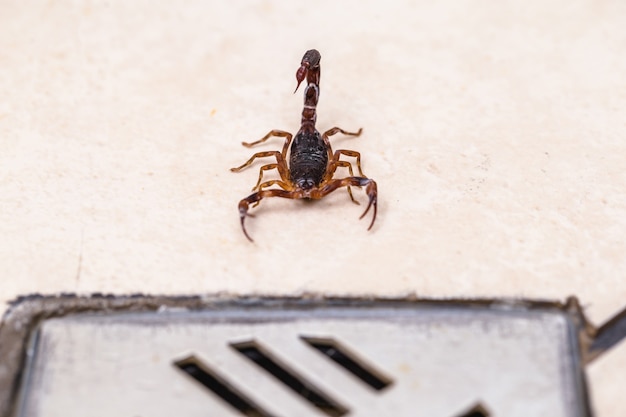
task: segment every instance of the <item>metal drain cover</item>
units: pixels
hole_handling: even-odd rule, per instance
[[[430,417],[541,416],[561,417],[589,416],[576,328],[569,314],[557,308],[533,309],[511,306],[396,303],[337,303],[333,305],[264,305],[260,303],[197,311],[163,309],[159,312],[74,314],[42,321],[32,336],[14,416],[27,417],[64,417],[253,416],[297,417],[318,416],[426,416]]]

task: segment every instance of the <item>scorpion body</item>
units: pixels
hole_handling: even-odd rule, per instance
[[[315,127],[316,117],[316,109],[319,97],[320,68],[319,64],[321,57],[317,50],[310,50],[304,55],[301,66],[296,75],[298,81],[297,89],[306,74],[307,84],[304,94],[304,105],[301,122],[301,126],[292,143],[289,162],[290,176],[291,182],[304,190],[309,190],[319,185],[322,181],[327,168],[329,157],[328,150],[319,132]]]
[[[365,187],[370,201],[361,217],[362,219],[373,206],[373,216],[368,231],[373,226],[377,211],[377,186],[374,180],[365,177],[362,171],[359,152],[348,150],[337,150],[334,154],[328,137],[338,133],[357,137],[361,134],[362,128],[357,132],[348,132],[336,126],[321,135],[315,126],[317,116],[316,111],[320,90],[320,53],[314,49],[306,52],[296,73],[297,84],[296,91],[301,83],[306,77],[307,83],[304,93],[304,107],[302,113],[301,126],[294,138],[291,133],[279,130],[272,130],[261,139],[251,143],[242,142],[244,146],[251,147],[264,142],[272,137],[284,137],[285,141],[281,152],[269,151],[256,153],[244,164],[230,170],[236,173],[251,165],[256,158],[275,156],[277,162],[264,165],[260,168],[258,181],[253,189],[254,193],[240,201],[239,208],[241,226],[246,237],[252,241],[245,228],[244,222],[251,204],[256,205],[265,197],[280,197],[294,199],[320,199],[341,187],[346,187],[353,202],[358,203],[353,197],[350,186]],[[281,179],[262,182],[263,172],[272,169],[277,169]],[[354,176],[351,162],[338,159],[342,155],[355,157],[360,176]],[[350,176],[342,179],[332,179],[337,167],[347,167]],[[287,153],[290,145],[289,165],[287,163]],[[266,189],[276,184],[280,189]]]
[[[314,133],[304,132],[299,132],[293,140],[289,162],[290,176],[291,182],[304,190],[309,190],[319,185],[323,179],[328,163],[328,154],[319,132],[315,131]]]

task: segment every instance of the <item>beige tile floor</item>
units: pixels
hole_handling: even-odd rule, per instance
[[[472,1],[381,1],[307,2],[271,1],[222,2],[86,1],[0,1],[0,302],[31,292],[195,293],[212,292],[279,294],[304,293],[402,295],[410,293],[431,297],[527,297],[561,299],[575,293],[582,301],[591,320],[599,324],[623,307],[626,299],[626,59],[626,2],[571,0],[502,2]],[[335,146],[361,151],[365,173],[379,182],[379,217],[372,231],[366,232],[367,221],[357,221],[361,211],[342,191],[314,204],[292,201],[264,201],[247,225],[257,243],[249,244],[239,229],[236,205],[255,183],[259,164],[237,175],[228,171],[252,155],[240,142],[254,140],[274,128],[297,131],[302,103],[301,93],[291,95],[302,52],[314,46],[322,52],[323,75],[318,127],[365,128],[360,139],[335,138]],[[598,417],[626,415],[621,389],[626,383],[626,348],[623,344],[588,368]],[[279,139],[260,149],[279,149]]]

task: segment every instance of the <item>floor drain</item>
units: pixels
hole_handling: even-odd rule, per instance
[[[590,417],[578,342],[579,328],[574,316],[549,304],[528,305],[394,302],[289,302],[260,300],[252,303],[229,303],[196,310],[162,309],[151,312],[89,312],[44,319],[32,334],[13,417],[160,416],[286,417],[343,416],[514,417],[519,416]]]

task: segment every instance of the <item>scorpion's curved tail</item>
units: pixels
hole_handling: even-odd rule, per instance
[[[314,129],[316,118],[316,107],[318,102],[320,90],[319,86],[321,73],[320,66],[321,55],[317,50],[311,49],[306,52],[302,59],[300,68],[296,71],[296,78],[298,83],[294,94],[298,89],[300,84],[306,77],[307,81],[307,85],[304,92],[304,105],[301,122],[302,126],[308,125]]]

